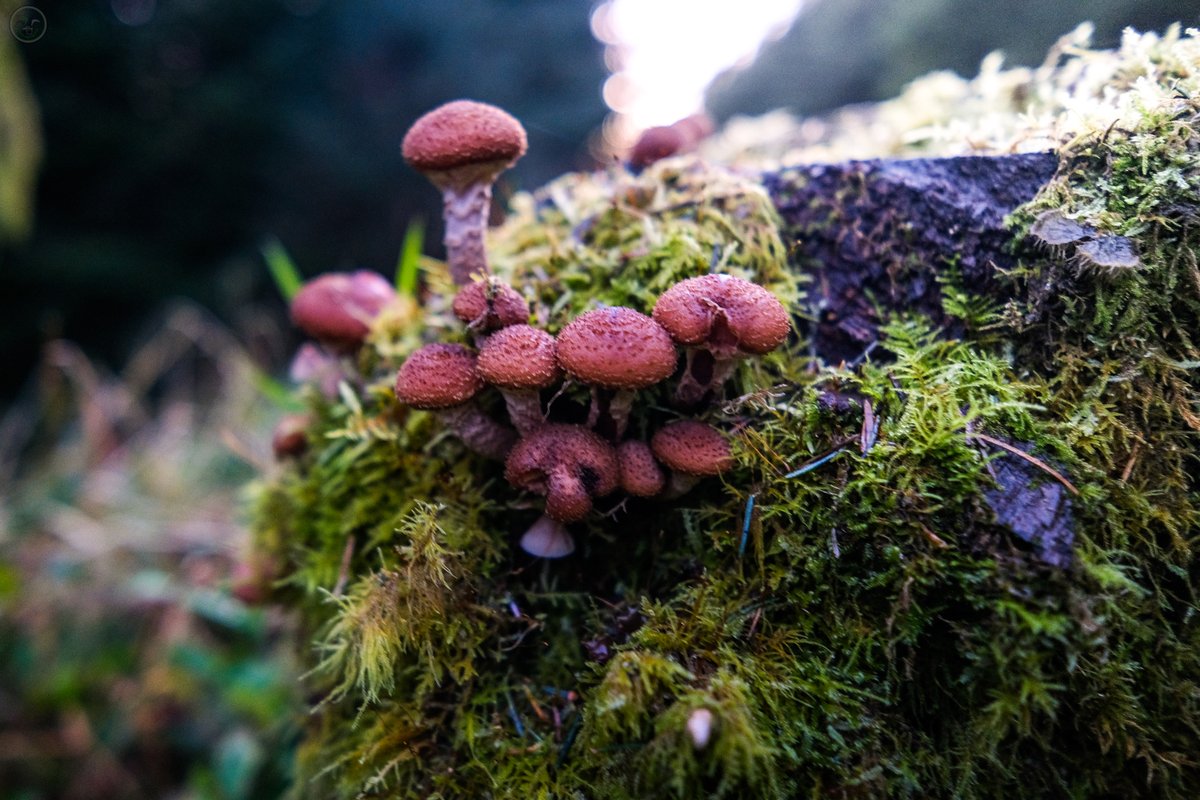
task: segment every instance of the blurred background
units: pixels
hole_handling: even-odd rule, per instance
[[[972,75],[987,52],[1003,49],[1010,64],[1038,64],[1051,42],[1086,19],[1096,23],[1095,45],[1114,46],[1124,26],[1158,30],[1175,21],[1200,25],[1195,0],[658,0],[367,0],[350,4],[309,0],[0,0],[0,419],[0,798],[101,797],[273,797],[285,788],[300,699],[287,619],[230,594],[231,575],[248,566],[241,534],[241,487],[270,464],[268,432],[279,411],[270,400],[294,342],[262,256],[265,243],[279,241],[305,275],[360,266],[391,274],[409,223],[424,221],[426,252],[440,256],[440,197],[400,158],[399,141],[414,118],[448,99],[467,97],[499,104],[520,118],[529,132],[529,153],[497,188],[499,199],[568,171],[612,163],[647,126],[667,124],[704,108],[718,121],[783,107],[803,116],[891,96],[916,76],[938,68]]]

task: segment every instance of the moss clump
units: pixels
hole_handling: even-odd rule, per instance
[[[499,465],[472,457],[427,414],[403,411],[389,393],[390,371],[422,338],[445,339],[450,326],[442,300],[381,320],[360,364],[368,378],[334,402],[310,398],[317,417],[308,456],[260,488],[257,530],[264,550],[280,565],[280,597],[299,609],[318,643],[309,684],[315,707],[300,763],[297,794],[306,796],[635,798],[849,796],[1195,796],[1200,790],[1200,623],[1194,574],[1200,466],[1195,428],[1200,281],[1194,281],[1199,141],[1194,102],[1184,97],[1144,108],[1124,129],[1081,134],[1063,148],[1060,176],[1013,219],[1019,236],[1049,209],[1134,245],[1139,266],[1114,271],[1080,263],[1075,246],[1052,248],[1008,273],[1017,299],[1003,310],[945,274],[943,313],[965,321],[963,339],[947,340],[923,318],[892,315],[875,350],[850,364],[819,364],[802,341],[741,371],[738,397],[707,411],[709,421],[737,433],[737,468],[671,503],[630,500],[583,524],[576,556],[555,562],[530,559],[512,545],[538,512],[501,478]],[[643,175],[569,176],[516,203],[518,213],[493,241],[495,269],[529,294],[538,322],[553,331],[595,302],[648,308],[676,280],[715,269],[746,274],[803,308],[766,195],[746,181],[686,159],[659,164]],[[650,395],[634,409],[633,430],[651,429],[670,417],[664,397]],[[689,725],[700,710],[711,727],[702,743]]]

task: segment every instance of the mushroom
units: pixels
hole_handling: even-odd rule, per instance
[[[614,491],[618,484],[618,467],[615,449],[596,434],[580,426],[552,423],[542,426],[519,441],[506,459],[505,477],[512,485],[546,496],[544,515],[522,536],[521,547],[533,555],[550,558],[562,557],[574,551],[574,543],[565,525],[582,519],[592,510],[592,498],[606,495]]]
[[[628,159],[631,169],[638,171],[658,161],[684,151],[687,144],[685,133],[674,126],[654,126],[643,131],[631,149]]]
[[[342,354],[354,353],[369,333],[371,323],[383,307],[395,297],[395,291],[389,282],[376,273],[364,269],[350,273],[326,273],[304,284],[291,301],[290,312],[293,322],[306,333],[334,352]]]
[[[767,353],[779,346],[786,338],[790,329],[790,321],[787,311],[776,297],[766,289],[742,278],[721,274],[710,274],[684,280],[667,290],[659,299],[652,314],[676,342],[687,347],[687,364],[676,390],[677,400],[685,406],[699,405],[710,392],[724,383],[732,372],[737,359]]]
[[[492,459],[504,460],[517,436],[513,431],[490,418],[470,400],[485,386],[476,368],[476,355],[463,345],[436,343],[423,346],[408,357],[398,372],[395,388],[396,396],[401,402],[414,408],[436,411],[445,424],[453,430],[471,450]]]
[[[722,434],[710,425],[693,419],[682,419],[670,423],[655,433],[651,440],[651,446],[655,457],[673,471],[665,496],[669,498],[677,497],[687,492],[703,477],[717,475],[733,466],[732,450],[728,441]]]
[[[677,354],[668,332],[650,317],[626,307],[606,307],[584,313],[567,325],[558,335],[557,348],[559,364],[571,376],[592,387],[593,395],[588,424],[594,427],[601,426],[604,414],[612,421],[613,439],[619,439],[625,430],[635,391],[652,385],[668,377],[675,369]]]
[[[496,106],[460,99],[443,105],[418,118],[403,139],[402,152],[409,165],[426,175],[443,193],[445,224],[445,242],[451,276],[456,285],[467,285],[473,275],[489,274],[484,243],[493,182],[500,173],[508,168],[525,153],[527,146],[525,130],[515,118]]]
[[[286,415],[279,421],[274,429],[272,437],[272,447],[275,458],[281,461],[286,459],[300,457],[307,449],[308,444],[306,430],[313,422],[312,415],[304,413]]]
[[[651,447],[643,441],[632,439],[622,442],[617,449],[620,487],[628,494],[641,497],[652,497],[659,494],[665,486],[666,478],[662,469],[654,457]]]
[[[713,132],[713,122],[703,111],[678,120],[668,126],[659,126],[646,129],[640,136],[630,151],[629,160],[630,166],[635,170],[640,170],[659,160],[672,156],[693,151],[708,136]]]
[[[554,337],[544,331],[527,324],[517,324],[502,328],[482,342],[477,362],[478,373],[488,382],[498,387],[505,400],[510,419],[521,435],[527,435],[544,423],[539,391],[551,385],[560,378],[561,372],[556,361]]]
[[[289,367],[289,378],[297,384],[313,386],[327,400],[337,399],[339,383],[348,376],[340,360],[312,342],[305,342],[298,349]]]
[[[468,330],[476,334],[484,334],[507,326],[525,323],[529,320],[530,309],[524,297],[508,284],[498,278],[491,276],[469,283],[460,290],[453,301],[452,308],[456,316],[467,325]]]

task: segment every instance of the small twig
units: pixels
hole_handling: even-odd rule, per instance
[[[949,547],[948,543],[940,537],[933,531],[923,523],[920,523],[920,528],[927,539],[936,547],[940,549],[944,549]]]
[[[1135,442],[1128,460],[1122,472],[1121,479],[1122,483],[1127,483],[1130,477],[1140,454],[1141,446],[1141,442]]]
[[[784,475],[783,479],[792,479],[803,475],[825,464],[845,450],[845,443],[814,460],[809,462],[797,469]]]
[[[738,553],[740,559],[743,556],[746,548],[753,514],[756,497],[756,493],[751,493],[748,498],[745,508],[743,526]]]
[[[349,535],[343,552],[339,570],[338,577],[332,592],[333,596],[338,597],[342,595],[348,582],[351,564],[356,544],[356,540],[354,535]]]
[[[519,736],[523,738],[526,734],[525,726],[516,710],[510,693],[505,689],[505,694],[509,715],[513,722]]]
[[[561,768],[565,761],[573,745],[581,727],[582,719],[582,715],[577,713],[571,727],[568,731],[563,744],[560,748],[558,758],[556,762],[556,768]]]
[[[526,684],[523,689],[534,712],[540,720],[547,721],[547,717],[540,705],[534,697],[528,685]]]
[[[1079,495],[1079,491],[1067,478],[1044,462],[1018,448],[1003,441],[982,433],[969,433],[968,436],[1001,448],[1025,460],[1048,474],[1059,482],[1074,495]]]

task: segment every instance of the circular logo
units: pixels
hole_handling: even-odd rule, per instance
[[[9,23],[10,30],[15,39],[23,43],[32,43],[41,39],[45,34],[47,26],[45,14],[39,9],[31,6],[24,6],[19,8],[11,15]]]

